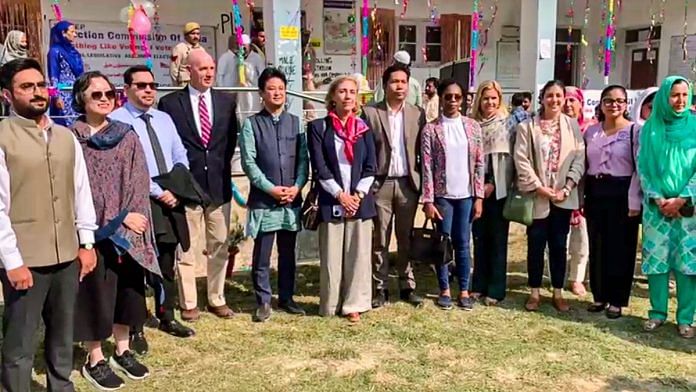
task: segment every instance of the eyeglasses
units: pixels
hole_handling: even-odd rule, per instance
[[[133,85],[139,90],[144,90],[148,87],[153,90],[157,90],[157,89],[159,86],[159,84],[155,82],[150,83],[140,82],[139,82],[131,84]]]
[[[448,101],[453,100],[458,101],[462,100],[462,95],[460,94],[444,94],[444,96],[443,97],[445,101]]]
[[[41,90],[45,90],[48,88],[48,84],[44,81],[45,82],[32,83],[28,82],[19,84],[19,89],[25,93],[33,93],[36,89]]]
[[[114,90],[109,90],[107,91],[95,91],[91,93],[91,98],[96,101],[100,100],[104,97],[105,97],[109,100],[114,100],[116,96],[116,94]]]
[[[602,101],[603,105],[606,106],[612,106],[613,104],[622,105],[626,104],[627,102],[627,100],[622,98],[614,99],[608,98],[604,98]]]

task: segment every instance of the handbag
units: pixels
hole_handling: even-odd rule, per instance
[[[519,190],[514,179],[511,191],[505,202],[503,210],[503,217],[507,220],[529,226],[533,224],[533,218],[535,194],[534,192],[523,192]],[[536,173],[536,168],[534,156],[534,150],[533,127],[529,134],[531,149],[531,164]]]
[[[307,230],[313,231],[317,230],[320,222],[319,211],[319,205],[318,201],[319,193],[317,187],[317,181],[313,180],[309,191],[305,199],[301,208],[301,218],[302,226]]]
[[[426,219],[422,228],[412,228],[410,238],[409,258],[416,262],[425,264],[442,265],[450,264],[454,259],[453,245],[449,235],[442,233],[435,229],[431,220]],[[431,228],[427,228],[429,221],[431,224]]]

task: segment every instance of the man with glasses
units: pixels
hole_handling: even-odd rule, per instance
[[[201,34],[200,25],[195,22],[189,22],[184,26],[183,30],[185,41],[179,43],[172,49],[170,69],[170,75],[173,86],[181,87],[186,86],[190,79],[190,74],[187,65],[187,60],[191,50],[201,48],[200,44]]]
[[[5,303],[2,327],[3,339],[0,377],[3,391],[30,391],[32,382],[32,368],[40,320],[45,324],[44,352],[48,391],[75,391],[70,376],[73,364],[73,343],[75,307],[79,282],[95,268],[97,260],[93,247],[96,216],[82,149],[70,130],[54,123],[47,115],[49,96],[43,70],[35,59],[16,59],[0,67],[0,86],[4,99],[11,104],[12,116],[0,123],[0,271]]]
[[[154,108],[157,86],[154,80],[154,76],[147,66],[139,65],[128,68],[124,74],[124,87],[128,100],[124,106],[111,113],[110,118],[132,125],[139,137],[144,150],[150,176],[155,177],[171,172],[175,165],[189,166],[187,155],[174,123],[168,114]],[[174,269],[176,246],[183,242],[188,242],[188,232],[182,232],[176,222],[174,212],[179,209],[183,218],[183,206],[173,192],[163,188],[151,179],[150,184],[150,197],[159,263],[163,276],[150,276],[150,282],[155,291],[156,316],[159,320],[159,329],[176,337],[189,337],[194,335],[194,331],[178,322],[174,316],[177,292]],[[140,355],[148,351],[142,328],[136,328],[131,335],[132,346]]]

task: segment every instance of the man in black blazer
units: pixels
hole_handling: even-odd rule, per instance
[[[210,90],[215,78],[215,61],[204,49],[191,50],[188,61],[191,78],[189,85],[181,90],[169,94],[160,100],[159,109],[171,115],[186,149],[191,173],[212,200],[210,207],[186,206],[186,213],[191,239],[191,245],[178,264],[181,309],[183,320],[194,321],[199,318],[197,299],[195,268],[197,261],[207,264],[207,281],[208,311],[221,318],[229,318],[235,315],[225,302],[224,289],[228,256],[226,242],[229,230],[231,190],[231,160],[236,145],[237,133],[236,102],[231,94]]]

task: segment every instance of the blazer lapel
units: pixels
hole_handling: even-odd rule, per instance
[[[204,147],[194,119],[194,114],[190,99],[189,87],[187,87],[181,91],[178,98],[187,123],[192,133],[191,135],[191,139],[196,141],[200,147]]]
[[[420,114],[419,110],[415,107],[405,104],[404,109],[404,135],[409,171],[414,167],[416,159],[417,153],[415,150],[419,129],[419,118]]]
[[[331,126],[331,121],[327,121],[327,125],[324,134],[324,147],[327,152],[327,158],[329,162],[330,167],[336,169],[334,172],[337,177],[336,180],[338,182],[339,186],[343,187],[343,181],[341,177],[341,173],[340,168],[338,161],[338,157],[336,152],[335,139],[335,132],[332,125]]]
[[[382,101],[376,106],[379,119],[382,126],[382,131],[390,147],[390,149],[392,145],[392,141],[391,130],[388,117],[388,108],[386,104],[386,101]]]

